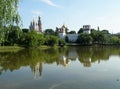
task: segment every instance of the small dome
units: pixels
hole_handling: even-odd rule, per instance
[[[66,28],[65,24],[63,24],[62,28]]]

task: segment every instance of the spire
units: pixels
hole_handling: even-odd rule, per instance
[[[33,22],[33,30],[36,30],[36,23],[34,19]]]
[[[35,30],[39,32],[42,32],[42,29],[41,18],[42,17],[38,16],[38,22],[36,22],[33,18],[33,20],[30,24],[29,28],[31,29],[29,30]]]
[[[41,32],[42,32],[42,29],[41,18],[42,17],[38,16],[38,31]]]

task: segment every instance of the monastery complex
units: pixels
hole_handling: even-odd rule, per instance
[[[64,24],[62,27],[58,28],[58,34],[61,39],[65,39],[66,35],[67,36],[69,41],[72,42],[76,42],[77,38],[78,38],[79,34],[68,34],[66,33],[67,31],[66,32],[67,28]],[[30,24],[29,28],[30,30],[34,30],[38,32],[36,33],[42,33],[43,32],[42,29],[41,17],[39,15],[38,20],[38,22],[36,22],[33,20]],[[91,26],[89,25],[83,25],[82,30],[83,28],[83,33],[85,33],[90,34],[91,32]]]

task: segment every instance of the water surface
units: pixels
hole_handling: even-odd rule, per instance
[[[17,52],[0,52],[0,89],[120,89],[120,48],[118,47],[70,47],[66,48],[54,49],[40,50],[36,49],[28,50],[21,50]]]

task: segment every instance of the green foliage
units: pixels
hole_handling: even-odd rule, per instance
[[[46,29],[44,32],[45,35],[55,35],[55,31],[54,33],[53,29]]]
[[[102,30],[101,32],[104,34],[109,34],[109,31],[107,30]]]
[[[83,28],[80,28],[79,32],[78,30],[78,34],[84,33],[83,32]]]
[[[9,31],[7,39],[5,43],[8,43],[5,45],[12,45],[13,47],[14,44],[18,44],[19,39],[22,32],[19,27],[12,27],[11,31],[10,29]]]
[[[65,40],[68,44],[69,41],[68,36],[66,36],[65,39]]]
[[[4,34],[4,30],[0,30],[0,45],[2,45],[4,41],[5,35]]]
[[[63,39],[59,39],[59,46],[65,46],[66,44],[65,40]]]
[[[31,31],[27,33],[23,33],[23,34],[20,39],[20,45],[22,45],[26,47],[38,47],[44,44],[44,36],[42,34],[38,34],[38,33],[34,31]]]
[[[9,35],[12,34],[14,33],[10,31],[9,30],[11,30],[12,27],[14,26],[18,26],[20,21],[20,17],[17,11],[18,10],[18,6],[19,0],[0,0],[0,45],[3,45],[7,43],[8,41],[8,36],[12,37]],[[10,32],[10,34],[8,33]]]
[[[93,39],[92,38],[89,34],[83,33],[81,33],[78,37],[77,42],[83,45],[87,45],[91,44]]]
[[[111,39],[111,43],[114,44],[120,44],[120,38],[116,36],[112,36]]]
[[[84,64],[84,66],[88,66],[86,67],[92,66],[93,63],[97,62],[99,63],[104,60],[105,61],[109,60],[109,57],[112,55],[120,55],[120,49],[119,47],[115,47],[111,46],[113,47],[91,47],[93,48],[89,47],[69,47],[65,49],[62,48],[58,49],[52,49],[54,48],[45,50],[32,49],[28,49],[16,51],[4,52],[0,52],[0,62],[1,66],[0,73],[4,73],[4,71],[9,70],[9,71],[13,71],[17,69],[21,69],[19,68],[23,67],[27,66],[26,67],[30,66],[31,70],[39,63],[47,64],[56,63],[58,67],[58,65],[64,65],[64,62],[61,62],[60,58],[62,57],[60,56],[65,56],[66,58],[67,63],[74,60],[75,62],[76,58],[75,56],[71,58],[69,57],[72,57],[68,54],[74,52],[77,54],[78,61],[77,59],[78,62],[79,59],[80,63]],[[90,59],[92,60],[89,60]]]
[[[76,32],[75,31],[72,31],[68,32],[68,34],[76,34]]]
[[[56,36],[49,35],[45,36],[45,45],[52,46],[54,46],[58,44],[58,37]]]
[[[98,31],[100,30],[92,30],[91,33],[91,35],[93,39],[93,43],[104,44],[108,43],[110,40],[110,35],[108,31],[106,30]]]
[[[23,29],[21,30],[25,33],[29,32],[29,29]]]
[[[17,11],[18,10],[18,6],[19,0],[0,0],[0,28],[3,28],[11,25],[15,25],[16,24],[17,26],[20,20],[20,18]]]

